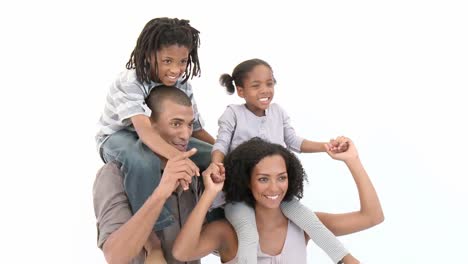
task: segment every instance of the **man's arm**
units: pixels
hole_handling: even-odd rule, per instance
[[[190,183],[194,169],[192,163],[188,162],[188,158],[197,151],[194,149],[180,154],[174,158],[169,160],[167,164],[159,185],[139,210],[126,222],[116,230],[112,232],[104,243],[103,250],[106,261],[110,263],[127,263],[139,254],[147,242],[148,238],[165,202],[177,186],[179,180],[184,180]],[[102,211],[111,215],[114,208],[111,204],[107,206],[111,208],[103,208],[96,211]],[[115,178],[116,182],[122,179]],[[93,193],[96,197],[97,192]],[[98,215],[98,223],[100,217]]]

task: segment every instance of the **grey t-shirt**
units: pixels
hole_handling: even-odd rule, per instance
[[[218,121],[219,128],[217,138],[212,150],[219,150],[225,155],[234,149],[242,143],[254,137],[259,137],[269,142],[282,145],[296,152],[300,152],[301,145],[304,139],[296,135],[294,128],[290,124],[290,119],[286,112],[277,104],[272,103],[266,111],[266,115],[259,117],[252,113],[244,104],[238,105],[229,105]]]
[[[98,171],[93,188],[93,195],[94,209],[97,221],[97,246],[102,249],[103,245],[109,236],[132,217],[132,214],[128,200],[124,190],[123,181],[123,176],[117,163],[112,162],[105,165]],[[180,231],[181,227],[187,219],[192,209],[195,207],[196,199],[195,193],[190,190],[173,194],[166,202],[174,216],[176,220],[176,223],[156,233],[161,241],[163,252],[168,263],[180,264],[184,263],[189,264],[199,264],[201,261],[181,262],[174,259],[171,253],[173,244],[177,235]],[[131,264],[143,264],[146,256],[143,249],[138,256],[132,260]]]

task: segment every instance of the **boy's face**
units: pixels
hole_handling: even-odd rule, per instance
[[[151,56],[151,62],[154,79],[168,86],[173,86],[176,82],[184,73],[186,69],[189,56],[189,48],[175,44],[174,45],[166,46],[161,47],[156,53],[156,56]],[[157,71],[153,70],[156,66]]]
[[[271,72],[270,68],[264,65],[256,65],[243,81],[243,87],[237,86],[237,92],[239,96],[245,99],[246,103],[248,109],[258,116],[262,116],[265,115],[265,111],[269,106],[273,98],[274,94],[274,87],[275,83],[272,71]]]
[[[153,126],[159,133],[162,138],[168,143],[173,146],[180,151],[186,151],[188,143],[192,133],[193,128],[194,116],[193,110],[191,106],[187,106],[181,105],[176,103],[171,100],[166,100],[162,102],[162,110],[158,115],[157,120],[153,120]]]

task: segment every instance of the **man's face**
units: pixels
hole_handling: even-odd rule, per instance
[[[161,107],[162,111],[158,116],[157,121],[153,120],[153,126],[159,133],[162,138],[168,143],[173,146],[180,151],[186,151],[188,143],[192,133],[193,128],[194,116],[193,110],[191,106],[187,106],[181,105],[176,103],[171,100],[164,100]]]

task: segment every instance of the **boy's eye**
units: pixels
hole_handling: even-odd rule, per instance
[[[178,122],[173,122],[171,125],[174,127],[179,127],[181,124]]]

